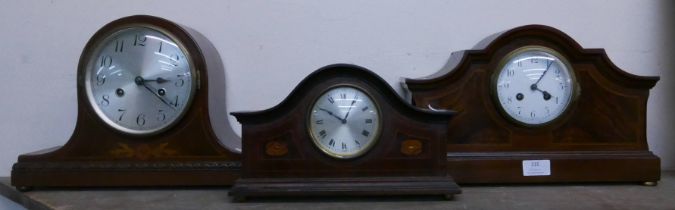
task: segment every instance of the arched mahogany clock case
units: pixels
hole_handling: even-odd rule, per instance
[[[434,75],[418,79],[405,79],[404,87],[410,91],[413,104],[422,108],[454,109],[459,113],[447,128],[450,132],[446,135],[448,170],[458,183],[527,183],[550,182],[643,182],[654,183],[660,179],[660,159],[649,151],[646,135],[646,113],[649,91],[660,77],[646,77],[629,74],[612,63],[603,49],[585,49],[563,32],[548,26],[538,25],[527,25],[499,33],[484,40],[475,49],[454,53],[446,67]],[[519,125],[510,120],[499,110],[498,103],[491,93],[491,79],[499,67],[499,63],[508,53],[525,46],[537,46],[549,48],[557,52],[568,60],[575,75],[579,91],[578,96],[569,104],[569,110],[552,123],[543,126],[531,127]],[[536,176],[524,176],[522,163],[526,160],[550,160],[550,175]]]
[[[230,194],[238,200],[248,197],[263,196],[378,195],[411,194],[430,194],[451,196],[461,192],[450,176],[447,175],[444,140],[449,131],[445,129],[455,112],[449,111],[433,112],[416,108],[407,103],[382,79],[369,70],[357,66],[345,64],[335,64],[320,69],[309,75],[279,104],[267,110],[252,112],[236,112],[232,113],[242,125],[243,151],[242,176],[230,190]],[[328,155],[315,145],[307,129],[309,111],[317,97],[336,85],[346,85],[360,89],[372,98],[375,103],[379,105],[381,124],[380,134],[369,151],[358,157],[342,159]],[[367,110],[359,107],[357,111]]]
[[[207,58],[220,59],[211,44],[205,37],[193,30],[163,19],[150,16],[138,15],[124,18],[109,23],[95,33],[85,47],[79,62],[77,80],[78,115],[75,129],[71,137],[65,145],[31,153],[20,155],[12,170],[12,185],[24,190],[34,187],[76,187],[99,186],[184,186],[229,185],[238,177],[240,164],[239,155],[222,146],[212,129],[212,125],[209,118],[208,99],[208,70],[222,70],[222,67],[208,66]],[[130,23],[153,25],[171,33],[183,43],[191,56],[198,79],[197,87],[192,103],[182,118],[168,130],[149,136],[139,136],[126,134],[113,129],[105,124],[97,115],[87,100],[84,84],[84,75],[87,63],[86,55],[90,54],[95,40],[101,39],[119,26]]]

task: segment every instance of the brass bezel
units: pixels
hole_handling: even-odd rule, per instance
[[[311,101],[315,102],[309,107],[307,111],[306,124],[306,130],[312,140],[313,144],[325,154],[333,158],[342,159],[344,160],[349,159],[353,159],[361,156],[365,154],[373,148],[379,141],[380,136],[382,132],[383,123],[382,118],[381,108],[378,101],[374,99],[373,95],[368,91],[366,89],[354,84],[350,83],[339,83],[330,86],[326,88]],[[322,144],[321,144],[319,139],[315,136],[311,130],[311,114],[313,109],[317,103],[319,98],[320,98],[326,93],[330,91],[340,87],[350,87],[360,91],[366,95],[373,103],[377,109],[378,125],[376,128],[376,131],[372,141],[364,147],[361,148],[358,152],[351,154],[343,155],[345,154],[339,154],[331,151]]]
[[[149,22],[138,22],[119,25],[105,30],[104,36],[94,37],[93,50],[86,51],[84,60],[87,64],[84,69],[84,77],[80,79],[83,84],[89,105],[96,114],[97,118],[113,129],[122,133],[135,136],[148,136],[162,133],[180,122],[189,109],[195,97],[199,82],[199,78],[198,71],[194,63],[193,55],[185,45],[183,41],[167,29],[163,28],[158,25],[153,24]],[[187,104],[183,108],[175,119],[155,129],[145,130],[139,130],[128,128],[118,124],[107,117],[97,104],[92,92],[90,76],[91,78],[92,65],[96,63],[96,59],[91,59],[98,55],[108,40],[125,31],[133,28],[146,28],[160,33],[168,37],[176,44],[186,57],[191,76],[191,89],[187,99],[185,100]]]
[[[538,128],[550,126],[555,124],[566,116],[570,112],[571,108],[577,101],[581,90],[577,81],[574,70],[565,56],[553,49],[544,46],[536,45],[529,45],[527,46],[523,46],[511,51],[502,58],[493,72],[491,77],[490,92],[495,106],[501,115],[505,116],[509,121],[523,127],[532,128]],[[501,73],[506,65],[510,60],[518,55],[528,51],[539,51],[550,54],[560,60],[567,69],[571,82],[571,96],[564,108],[564,110],[556,117],[544,123],[532,124],[520,121],[521,120],[516,119],[509,114],[501,104],[497,91],[497,81]]]

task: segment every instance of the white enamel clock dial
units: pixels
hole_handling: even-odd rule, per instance
[[[553,51],[547,48],[535,47],[527,47],[516,50],[507,56],[500,69],[497,76],[495,85],[498,102],[504,113],[518,123],[530,126],[544,125],[560,117],[568,108],[575,95],[575,82],[573,73],[566,60]]]
[[[359,156],[367,152],[373,146],[379,135],[381,122],[379,108],[369,95],[364,92],[361,89],[351,86],[344,85],[331,88],[320,96],[311,108],[308,126],[313,142],[325,153],[333,157],[345,159]]]
[[[89,59],[84,80],[88,99],[98,116],[111,127],[128,134],[142,135],[158,133],[176,123],[186,111],[194,95],[196,84],[196,78],[191,62],[180,42],[175,41],[171,36],[157,29],[143,26],[125,28],[109,35],[98,44]]]

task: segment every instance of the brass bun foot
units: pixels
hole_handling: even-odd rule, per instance
[[[33,190],[33,187],[25,186],[17,186],[16,189],[21,192],[25,192]]]
[[[234,196],[233,198],[233,202],[239,203],[242,202],[246,202],[246,197],[244,196]]]
[[[657,184],[657,182],[655,181],[647,181],[642,183],[644,184],[642,185],[647,186],[656,186]]]

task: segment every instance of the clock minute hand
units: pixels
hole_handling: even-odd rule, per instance
[[[550,67],[553,63],[552,61],[548,61],[548,62],[547,66],[545,70],[542,74],[542,76],[531,86],[536,88],[538,83],[539,83],[546,74],[550,68]]]
[[[348,117],[352,108],[354,105],[356,101],[356,97],[355,97],[350,105],[350,106],[348,110],[348,111],[343,119],[345,122]]]
[[[538,91],[542,92],[543,96],[543,97],[545,100],[549,100],[551,97],[550,93],[549,93],[538,88],[538,84],[546,74],[550,68],[553,62],[549,60],[546,68],[544,72],[536,82],[530,86],[530,89],[534,91]]]
[[[343,119],[337,116],[332,112],[323,108],[318,108],[321,110],[326,112],[330,115],[336,118],[342,122],[343,124],[346,123],[346,120]]]
[[[160,99],[163,103],[175,110],[177,109],[167,101],[154,90],[152,88],[145,84],[142,85],[155,96]]]
[[[140,76],[135,78],[135,82],[137,85],[141,85],[155,96],[160,99],[163,103],[175,110],[177,109],[169,103],[166,99],[159,95],[155,89],[145,84],[145,80],[141,77]]]

